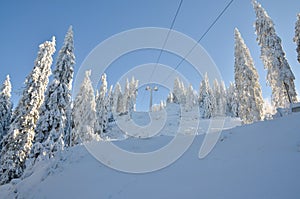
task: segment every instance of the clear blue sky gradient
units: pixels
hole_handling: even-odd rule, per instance
[[[54,57],[56,61],[57,52],[62,45],[64,37],[69,25],[73,25],[76,57],[75,74],[88,53],[102,41],[117,33],[133,28],[148,27],[160,27],[169,28],[180,0],[160,0],[142,1],[136,0],[120,1],[90,1],[73,1],[69,0],[59,1],[1,1],[0,6],[0,79],[2,83],[8,73],[11,77],[13,92],[13,100],[16,104],[23,86],[24,79],[32,69],[38,50],[38,45],[46,40],[50,40],[53,34],[57,38],[57,51]],[[270,88],[266,86],[265,79],[266,73],[259,58],[260,50],[257,44],[253,24],[255,20],[255,14],[250,0],[235,0],[229,8],[201,42],[203,46],[214,60],[221,73],[226,85],[233,80],[234,50],[234,27],[238,28],[250,50],[259,74],[264,97],[269,99],[271,92]],[[294,35],[294,27],[296,20],[296,16],[300,11],[300,1],[292,0],[261,0],[260,2],[274,21],[276,30],[281,39],[289,63],[296,77],[296,85],[299,95],[300,83],[300,66],[296,59],[295,44],[292,40]],[[184,0],[176,21],[174,29],[198,40],[230,0]],[[109,84],[113,84],[126,71],[137,65],[156,61],[159,54],[158,50],[147,50],[142,52],[136,52],[123,57],[116,61],[108,71],[108,78]],[[184,74],[191,82],[197,91],[201,78],[194,75],[187,63],[183,63],[178,70]],[[149,94],[142,87],[139,92],[137,106],[138,110],[147,110]],[[160,63],[175,67],[180,59],[163,52]],[[154,95],[154,102],[157,103],[166,97],[167,91],[162,89]]]

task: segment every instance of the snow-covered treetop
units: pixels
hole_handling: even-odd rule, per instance
[[[298,54],[298,57],[297,57],[299,64],[300,62],[300,13],[298,13],[297,17],[297,21],[295,25],[295,35],[293,39],[293,40],[296,44],[297,46],[296,50]]]
[[[104,99],[104,98],[106,94],[108,89],[107,87],[107,83],[106,74],[104,73],[103,75],[102,73],[101,80],[100,92],[99,94],[102,99]]]
[[[0,95],[2,95],[10,98],[11,96],[11,86],[10,79],[9,75],[7,75],[5,80],[0,90]]]
[[[243,60],[247,66],[248,67],[243,67],[242,71],[249,70],[251,70],[252,74],[250,75],[254,75],[254,78],[258,79],[258,74],[254,72],[254,73],[252,72],[257,70],[255,69],[253,59],[249,50],[245,43],[245,42],[237,28],[236,27],[234,31],[235,35],[235,59],[243,59]],[[236,73],[239,74],[243,74],[241,73]],[[235,66],[235,70],[237,69]],[[237,63],[239,63],[238,61]],[[237,78],[239,78],[238,76]]]
[[[257,41],[259,42],[259,46],[260,45],[264,44],[263,43],[262,39],[263,40],[267,38],[263,35],[263,32],[267,31],[271,34],[275,34],[274,24],[272,20],[267,13],[263,7],[257,1],[253,0],[252,1],[252,2],[257,18],[255,28],[256,26]]]
[[[59,52],[56,64],[56,67],[53,73],[54,74],[54,78],[62,82],[60,83],[65,83],[68,88],[68,90],[71,90],[72,86],[73,73],[74,69],[75,59],[74,50],[74,46],[73,33],[72,26],[70,26],[66,34],[63,45]]]
[[[51,73],[50,67],[52,63],[53,59],[52,56],[56,50],[55,47],[56,43],[55,36],[53,36],[51,41],[46,41],[43,43],[39,45],[39,49],[38,53],[33,70],[26,78],[25,83],[29,86],[32,82],[36,82],[38,84],[48,85],[49,79],[48,78]],[[26,90],[25,88],[24,92],[28,92],[27,88]],[[23,96],[27,96],[27,95],[23,93]],[[44,96],[40,96],[42,97],[42,102],[44,97]]]

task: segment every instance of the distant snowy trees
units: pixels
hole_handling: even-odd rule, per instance
[[[238,101],[235,88],[233,88],[233,84],[230,88],[230,92],[228,92],[223,81],[222,80],[220,84],[215,78],[213,87],[210,86],[208,76],[205,72],[204,77],[200,84],[199,90],[198,94],[193,88],[192,85],[185,87],[183,82],[177,77],[174,82],[173,91],[169,93],[166,102],[169,103],[174,103],[181,104],[185,111],[191,111],[195,106],[199,106],[200,114],[200,118],[208,119],[213,117],[224,116],[228,116],[237,117]],[[228,96],[227,93],[231,95],[232,96]]]
[[[11,87],[10,78],[8,74],[1,88],[0,89],[0,144],[1,142],[3,137],[6,135],[9,128],[12,111],[11,92]],[[1,150],[1,145],[0,148]]]
[[[244,42],[238,29],[235,29],[234,34],[235,32],[235,54],[234,52],[235,58],[234,68],[235,74],[235,85],[236,83],[238,102],[239,100],[238,114],[242,121],[247,124],[250,123],[264,119],[263,118],[263,101],[261,87],[260,87],[258,74],[256,70],[249,50]]]
[[[281,39],[277,35],[275,31],[273,22],[266,12],[258,2],[252,1],[256,16],[255,26],[258,44],[261,46],[261,58],[263,62],[264,66],[267,71],[267,83],[271,86],[272,90],[272,101],[276,107],[285,107],[288,103],[297,101],[297,96],[295,87],[294,83],[295,77],[286,59],[285,54],[281,45]]]
[[[54,78],[48,87],[45,96],[45,100],[40,110],[40,117],[37,123],[35,131],[36,133],[34,141],[35,143],[32,150],[32,156],[36,158],[40,154],[44,155],[52,156],[55,152],[63,149],[65,144],[69,145],[70,134],[71,108],[71,94],[73,75],[73,69],[75,62],[74,48],[73,35],[72,27],[70,27],[65,37],[64,43],[62,47],[59,52],[56,64],[56,67],[53,73]]]
[[[25,162],[31,150],[35,134],[35,129],[37,121],[39,118],[39,110],[44,100],[44,95],[48,82],[48,78],[51,73],[50,67],[53,61],[52,56],[55,51],[55,39],[53,36],[52,41],[47,41],[40,45],[38,54],[32,72],[27,77],[25,81],[25,87],[19,103],[13,113],[11,123],[7,135],[3,140],[0,161],[0,184],[8,183],[11,179],[20,177],[25,169]]]
[[[300,13],[298,13],[297,18],[297,20],[295,26],[295,35],[293,39],[293,40],[296,44],[297,48],[296,46],[297,55],[298,53],[297,59],[300,64]]]

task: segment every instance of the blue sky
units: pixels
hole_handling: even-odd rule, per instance
[[[69,25],[73,25],[76,57],[75,74],[88,53],[102,41],[117,33],[133,28],[148,27],[162,27],[169,28],[179,2],[174,0],[163,0],[140,1],[136,0],[120,1],[90,1],[73,1],[69,0],[63,1],[1,1],[0,6],[0,81],[3,82],[7,73],[11,76],[13,91],[13,101],[17,104],[18,95],[22,90],[24,79],[32,69],[37,53],[38,45],[46,40],[50,40],[53,34],[57,37],[57,53],[62,45],[64,37]],[[201,42],[202,46],[206,49],[218,67],[226,84],[233,80],[234,48],[234,38],[233,33],[235,26],[239,29],[246,43],[250,50],[259,74],[264,97],[269,99],[271,91],[266,85],[265,80],[266,73],[259,58],[260,50],[257,44],[253,26],[255,19],[255,14],[250,0],[235,0],[229,8]],[[260,2],[274,21],[276,30],[281,39],[289,63],[296,77],[296,85],[298,93],[300,88],[300,65],[296,60],[295,44],[292,40],[294,33],[294,27],[296,20],[296,16],[300,11],[300,1],[290,0],[285,1],[279,0],[270,1],[262,0]],[[180,11],[173,29],[184,33],[197,41],[230,0],[184,0]],[[113,84],[122,74],[136,65],[155,62],[160,52],[156,50],[147,50],[142,52],[136,52],[122,57],[112,65],[108,75],[109,84]],[[187,63],[183,63],[177,70],[185,74],[197,91],[201,78],[194,75]],[[140,111],[148,108],[148,95],[142,87],[139,92],[137,107]],[[159,62],[173,67],[177,64],[178,58],[167,53],[163,53]],[[157,103],[166,96],[166,91],[162,89],[154,94],[154,102]],[[56,52],[54,59],[56,60]]]

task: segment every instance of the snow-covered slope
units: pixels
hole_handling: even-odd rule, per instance
[[[28,172],[28,177],[21,181],[16,181],[0,187],[0,198],[13,198],[17,196],[21,198],[94,198],[108,199],[123,198],[146,198],[201,198],[262,199],[300,198],[300,113],[269,121],[260,122],[223,131],[218,143],[210,154],[205,159],[198,159],[198,152],[203,140],[204,134],[198,135],[192,145],[182,157],[171,165],[159,171],[143,174],[132,174],[120,172],[107,167],[99,162],[90,155],[83,145],[74,147],[65,152],[54,160],[40,163],[33,168],[33,173]],[[119,146],[134,151],[150,151],[169,142],[170,136],[162,135],[147,139],[128,139],[121,141],[117,141]]]

